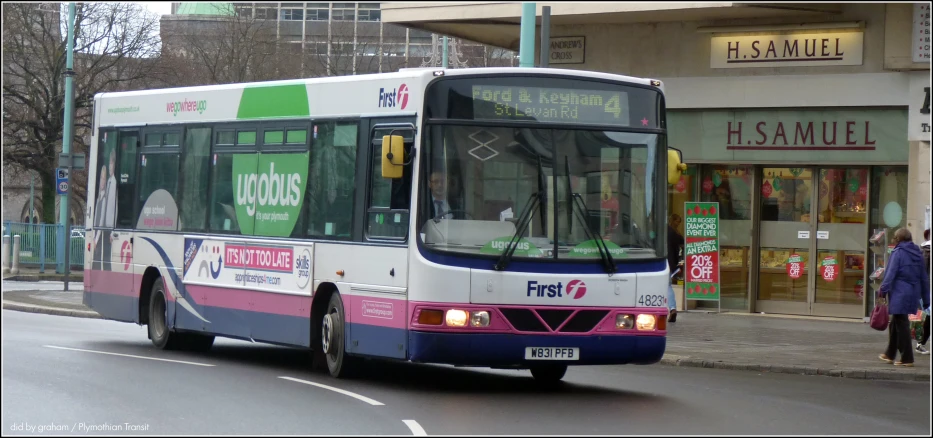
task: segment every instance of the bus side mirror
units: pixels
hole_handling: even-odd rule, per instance
[[[671,186],[677,184],[680,180],[683,173],[687,169],[687,165],[682,162],[682,155],[680,150],[673,148],[668,148],[668,182]]]
[[[385,135],[382,140],[382,177],[386,179],[398,179],[403,176],[404,152],[404,140],[402,136],[394,135]]]

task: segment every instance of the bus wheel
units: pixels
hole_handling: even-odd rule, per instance
[[[541,365],[539,366],[535,366],[530,368],[531,373],[535,380],[543,384],[556,384],[560,382],[564,376],[567,370],[567,365]]]
[[[151,290],[149,308],[148,330],[151,341],[157,348],[165,350],[172,350],[178,348],[178,334],[170,332],[166,323],[166,304],[164,294],[164,284],[162,278],[157,278],[154,283]]]
[[[331,297],[321,325],[321,331],[322,351],[324,352],[328,370],[331,375],[338,378],[348,377],[352,372],[354,358],[348,356],[345,351],[345,315],[344,308],[339,293],[334,293]]]

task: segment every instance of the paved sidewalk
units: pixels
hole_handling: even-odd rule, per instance
[[[32,265],[20,268],[19,272],[15,276],[11,273],[3,273],[1,278],[5,281],[64,281],[64,274],[60,274],[56,273],[56,267],[53,263],[46,266],[45,272],[40,272],[39,268]],[[84,276],[82,267],[74,266],[70,269],[69,281],[77,283],[83,283]]]
[[[915,368],[896,367],[879,360],[878,356],[886,346],[887,333],[876,331],[860,321],[766,316],[751,314],[712,314],[693,312],[679,312],[676,323],[669,324],[668,344],[662,365],[748,370],[761,373],[765,372],[819,375],[866,379],[930,381],[931,369],[931,355],[915,355]],[[7,309],[60,315],[96,318],[100,316],[83,305],[81,292],[45,291],[12,291],[3,291],[3,308]]]

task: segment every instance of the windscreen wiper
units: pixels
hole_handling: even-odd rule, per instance
[[[544,195],[539,192],[531,194],[519,218],[516,231],[510,240],[494,267],[495,271],[500,271],[504,270],[510,261],[514,253],[518,246],[518,244],[531,222],[531,215],[537,205],[541,204],[541,199]]]
[[[607,273],[611,274],[617,272],[617,268],[609,250],[598,230],[593,230],[586,224],[585,217],[582,212],[588,211],[581,195],[572,192],[572,197],[576,202],[571,203],[571,209],[576,212],[579,220],[584,224],[583,228],[585,233],[588,238],[593,240],[599,252],[603,266]]]
[[[585,218],[587,210],[585,203],[579,194],[573,192],[570,177],[569,157],[565,156],[565,170],[567,178],[567,200],[569,205],[568,218],[568,227],[569,233],[572,233],[573,217],[573,213],[576,212],[578,218],[583,225],[584,232],[588,239],[593,240],[599,252],[605,270],[610,274],[614,273],[617,269],[608,248],[602,238],[596,230],[590,230]],[[574,199],[579,199],[582,206],[576,204]],[[595,238],[593,233],[596,234]]]

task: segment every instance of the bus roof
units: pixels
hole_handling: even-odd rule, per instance
[[[655,85],[661,88],[660,81],[644,78],[589,71],[548,68],[504,67],[494,67],[455,69],[425,68],[403,68],[397,72],[342,76],[241,83],[141,90],[98,93],[94,99],[111,98],[208,91],[233,90],[248,87],[264,86],[337,84],[351,82],[374,81],[415,78],[422,78],[426,80],[431,77],[435,76],[435,72],[443,71],[443,76],[448,77],[471,75],[488,75],[492,76],[506,74],[553,75],[607,80],[646,85]]]
[[[363,75],[215,85],[105,93],[95,95],[95,127],[110,126],[160,125],[184,123],[219,123],[252,120],[283,120],[301,118],[387,117],[415,115],[423,107],[425,87],[437,76],[454,77],[472,75],[494,77],[500,75],[515,75],[544,76],[604,80],[655,87],[664,92],[660,81],[604,73],[548,68],[506,68],[440,69],[408,69],[399,72]]]

